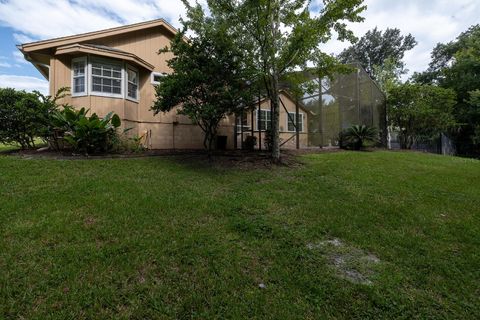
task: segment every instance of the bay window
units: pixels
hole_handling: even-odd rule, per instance
[[[122,68],[121,64],[117,64],[104,61],[100,60],[93,60],[91,64],[91,75],[92,81],[91,88],[91,92],[102,95],[116,97],[114,96],[122,97]]]
[[[95,57],[82,57],[72,59],[71,78],[72,97],[81,96],[92,95],[116,98],[122,98],[132,100],[138,103],[139,97],[139,71],[135,68],[119,60],[113,60]]]

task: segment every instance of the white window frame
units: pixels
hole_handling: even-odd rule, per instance
[[[139,91],[140,84],[140,80],[139,76],[140,76],[138,69],[128,64],[126,64],[125,73],[125,99],[135,102],[139,102],[139,98],[140,90]],[[137,87],[136,94],[136,98],[132,97],[131,98],[128,94],[128,86],[129,82],[128,77],[128,71],[129,69],[137,74],[137,84],[136,82]]]
[[[294,126],[298,125],[297,124],[296,117],[296,112],[288,112],[286,116],[286,131],[289,132],[296,132],[296,130],[289,130],[289,114],[294,116]],[[300,129],[302,129],[298,131],[300,132],[304,132],[304,113],[300,112],[299,113],[299,114],[302,120],[301,123],[302,124]]]
[[[157,72],[152,72],[151,75],[151,84],[156,85],[160,84],[160,82],[154,80],[155,76],[159,76],[164,77],[165,75],[165,73]]]
[[[72,59],[71,64],[71,93],[72,97],[76,97],[87,96],[88,94],[88,88],[89,80],[88,82],[89,73],[88,75],[89,66],[88,61],[86,56],[82,56],[84,57],[80,57]],[[78,62],[84,62],[84,91],[82,92],[74,92],[75,88],[75,84],[74,79],[76,78],[74,74],[74,64]]]
[[[74,71],[73,66],[75,62],[82,61],[85,63],[85,91],[80,93],[75,93],[71,90],[72,97],[93,96],[97,96],[123,99],[139,103],[140,99],[140,72],[137,68],[125,62],[96,56],[93,57],[89,55],[72,59],[71,64],[71,87],[74,88]],[[120,94],[93,91],[93,80],[92,63],[102,63],[119,66],[121,69],[121,77]],[[138,81],[137,86],[137,99],[128,96],[128,68],[136,72]],[[165,74],[159,73],[157,73],[163,75]]]
[[[236,118],[236,122],[237,130],[242,130],[242,126],[244,130],[250,130],[250,126],[248,122],[249,119],[248,118],[249,114],[246,112],[244,112],[243,115],[237,116]],[[241,118],[244,116],[245,116],[245,119]],[[245,123],[243,123],[243,120],[245,120]]]
[[[125,93],[125,64],[122,62],[118,62],[113,60],[95,57],[90,59],[88,66],[89,66],[89,94],[93,96],[98,96],[116,98],[120,98],[125,99],[126,94]],[[92,64],[95,63],[102,63],[120,66],[121,68],[121,79],[120,90],[121,90],[120,94],[112,93],[108,93],[93,91],[93,79]]]
[[[268,130],[268,126],[267,123],[266,118],[262,117],[261,121],[265,121],[265,129],[260,130],[260,123],[259,125],[260,116],[259,118],[260,111],[265,111],[270,113],[270,123],[272,122],[271,109],[256,109],[256,120],[255,118],[256,131],[264,131]],[[272,123],[270,127],[271,129],[272,125]]]

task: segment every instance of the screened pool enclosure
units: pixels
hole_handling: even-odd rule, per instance
[[[280,113],[280,140],[283,148],[306,148],[338,146],[339,142],[339,135],[341,131],[353,125],[363,125],[374,126],[379,130],[381,143],[386,145],[386,104],[385,97],[377,85],[360,65],[351,65],[355,67],[353,72],[348,74],[338,74],[333,79],[312,77],[310,81],[310,92],[300,97],[293,98],[287,87],[281,96]],[[265,117],[269,117],[267,113],[271,103],[267,100],[259,101],[258,105],[254,111],[237,118],[237,126],[234,134],[237,138],[235,142],[237,148],[241,147],[247,136],[254,135],[257,139],[257,149],[265,148],[264,142],[266,133],[264,129]]]

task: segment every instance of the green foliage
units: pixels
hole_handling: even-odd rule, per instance
[[[404,64],[402,60],[406,51],[410,50],[416,46],[417,42],[411,34],[404,36],[398,28],[388,28],[383,32],[375,28],[366,33],[357,43],[346,49],[339,55],[339,59],[344,63],[355,62],[359,62],[372,77],[373,79],[378,80],[380,75],[378,68],[388,63],[392,64],[396,73],[403,74],[407,72],[404,68]]]
[[[121,124],[120,118],[112,112],[108,113],[104,118],[99,118],[95,113],[88,117],[89,110],[83,108],[76,110],[67,106],[63,110],[54,112],[51,118],[52,123],[55,132],[59,132],[57,138],[63,139],[76,152],[81,152],[87,154],[97,152],[106,152],[112,150],[117,133],[117,129]]]
[[[329,55],[321,51],[321,44],[325,43],[332,39],[333,35],[337,34],[340,41],[351,41],[355,39],[352,31],[347,28],[347,22],[360,22],[364,20],[360,15],[366,8],[361,0],[325,0],[321,9],[309,0],[263,0],[257,1],[241,0],[212,0],[208,2],[210,12],[213,19],[226,23],[229,27],[230,36],[244,55],[244,63],[251,71],[253,83],[258,87],[258,91],[265,94],[270,100],[272,104],[272,156],[275,161],[280,161],[279,114],[280,107],[279,94],[281,88],[280,81],[288,75],[299,70],[312,72],[323,77],[332,75],[342,67],[340,63]],[[289,83],[297,89],[301,91],[301,83]],[[313,68],[307,68],[309,63],[313,64]]]
[[[389,125],[399,131],[399,141],[402,149],[410,149],[416,141],[427,140],[438,138],[440,134],[455,127],[456,122],[452,112],[457,99],[453,90],[430,85],[425,85],[406,83],[392,88],[388,98],[388,115]]]
[[[445,88],[453,89],[457,95],[457,102],[453,111],[456,120],[459,124],[459,129],[451,133],[456,143],[456,149],[459,154],[475,156],[480,156],[480,141],[478,138],[478,124],[480,120],[480,108],[472,107],[471,98],[471,91],[480,90],[480,25],[475,25],[470,28],[458,36],[456,40],[445,44],[438,44],[432,52],[432,60],[427,71],[415,74],[413,78],[417,83],[433,83]]]
[[[57,109],[56,99],[60,97],[66,89],[63,89],[58,92],[56,97],[44,96],[38,92],[29,93],[9,88],[0,89],[0,143],[7,144],[18,144],[23,149],[35,147],[35,138],[44,135],[45,129],[48,125],[49,115]]]
[[[340,146],[343,148],[355,150],[360,150],[366,147],[371,146],[379,142],[379,134],[378,130],[374,127],[363,125],[353,125],[340,133]]]
[[[470,97],[468,101],[468,107],[467,116],[472,124],[472,132],[470,138],[476,146],[480,146],[480,89],[469,92]],[[480,150],[478,147],[475,153],[480,154]]]
[[[220,121],[229,115],[241,112],[253,103],[256,93],[249,88],[249,70],[245,68],[243,53],[234,43],[227,24],[206,17],[198,5],[197,7],[189,7],[188,20],[183,21],[184,29],[175,36],[171,43],[171,47],[163,49],[161,53],[171,52],[175,56],[167,62],[173,73],[165,76],[156,88],[156,100],[152,108],[155,113],[166,112],[180,105],[179,113],[187,116],[202,129],[205,135],[204,140],[204,147],[210,151],[215,140]],[[189,30],[196,35],[186,42],[185,34]]]
[[[112,151],[120,153],[140,153],[146,150],[143,144],[143,136],[134,135],[132,136],[127,135],[126,131],[122,134],[118,134],[116,138],[114,139],[113,144],[113,149]]]
[[[391,58],[387,58],[382,65],[373,65],[373,73],[375,74],[376,82],[380,88],[383,93],[388,96],[391,89],[395,86],[400,85],[401,81],[400,79],[403,72],[398,67],[398,62]]]

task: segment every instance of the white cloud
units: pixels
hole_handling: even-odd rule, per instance
[[[85,0],[79,1],[57,0],[7,0],[0,3],[0,24],[13,28],[16,32],[15,40],[22,43],[28,42],[32,39],[45,39],[81,33],[160,18],[164,18],[177,27],[179,26],[179,17],[186,12],[181,0],[158,1],[146,0]],[[201,0],[200,3],[204,4],[207,0]]]
[[[0,0],[0,24],[12,28],[14,32],[14,39],[20,43],[29,42],[34,39],[43,39],[86,32],[158,18],[164,18],[177,27],[179,26],[178,18],[186,12],[181,0],[51,0]],[[375,27],[382,29],[389,27],[399,28],[403,33],[412,33],[419,43],[417,47],[405,56],[407,68],[413,71],[420,71],[426,68],[430,59],[429,54],[437,42],[445,42],[453,40],[457,35],[479,20],[480,12],[480,0],[431,0],[427,1],[413,0],[396,1],[392,0],[364,0],[369,9],[363,14],[366,19],[364,23],[350,25],[358,37],[362,36],[366,31]],[[332,41],[323,48],[330,53],[338,53],[350,44]],[[322,5],[322,0],[312,0],[312,6],[318,10]],[[24,63],[23,56],[20,60],[17,52],[14,59],[19,63]],[[201,5],[205,5],[206,0],[200,0]]]
[[[48,81],[34,77],[27,76],[9,75],[0,75],[0,87],[3,88],[7,87],[22,90],[30,91],[37,90],[44,94],[48,94],[49,84],[48,86]]]
[[[7,62],[0,61],[0,68],[10,68],[12,65]]]
[[[12,52],[13,60],[18,64],[28,64],[30,63],[26,60],[25,59],[23,55],[20,51],[17,50]]]
[[[16,44],[22,44],[32,42],[36,40],[22,33],[15,33],[14,32],[13,37],[16,42]]]
[[[389,28],[399,28],[404,35],[410,33],[416,38],[418,45],[405,55],[405,61],[411,75],[414,71],[421,71],[426,69],[430,60],[430,54],[434,46],[439,42],[444,43],[454,40],[460,33],[468,29],[472,24],[477,23],[480,15],[480,0],[432,0],[426,1],[410,0],[396,1],[374,0],[366,0],[367,9],[363,14],[365,21],[359,24],[350,24],[351,28],[359,38],[368,31],[376,27],[382,30]],[[337,41],[331,41],[323,48],[329,53],[339,53],[350,44]]]

